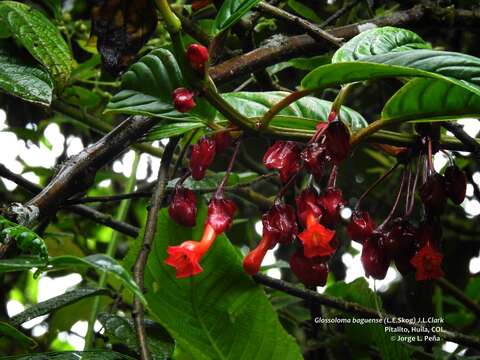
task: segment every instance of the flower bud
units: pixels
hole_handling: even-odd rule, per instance
[[[293,254],[290,260],[291,269],[300,282],[307,286],[325,286],[328,274],[328,269],[327,258],[321,257],[309,258],[305,257],[302,251],[299,250]]]
[[[307,218],[308,214],[312,213],[318,219],[322,214],[322,210],[319,203],[319,199],[317,191],[313,188],[309,188],[305,190],[296,198],[297,214],[302,224],[305,226],[307,225]]]
[[[196,180],[201,180],[205,175],[206,171],[213,161],[215,157],[216,151],[215,142],[211,139],[206,137],[202,137],[196,144],[192,146],[191,156],[190,161],[190,169],[192,173],[192,178]]]
[[[325,192],[320,195],[319,199],[319,203],[323,211],[322,210],[323,217],[322,215],[321,223],[327,226],[332,228],[336,226],[340,220],[340,211],[345,202],[342,196],[342,191],[337,188],[328,188]]]
[[[324,145],[316,142],[308,145],[301,153],[301,158],[304,162],[304,165],[307,171],[311,174],[318,180],[322,177],[325,164],[328,160],[326,150]]]
[[[428,212],[436,214],[442,213],[445,207],[447,197],[445,181],[444,177],[437,173],[433,173],[435,174],[430,175],[420,189],[420,196],[424,205]]]
[[[379,246],[382,252],[389,258],[394,259],[402,253],[408,251],[414,243],[417,235],[416,229],[407,221],[401,218],[398,218],[391,221],[386,232],[379,239]]]
[[[194,99],[194,93],[188,89],[184,88],[176,88],[172,94],[173,104],[176,110],[180,112],[187,112],[196,106]]]
[[[361,256],[361,260],[366,276],[370,276],[378,280],[384,279],[386,275],[390,263],[390,259],[386,255],[382,253],[380,248],[378,245],[378,238],[384,235],[380,233],[373,233],[372,237],[369,238],[364,241]]]
[[[267,213],[262,216],[263,232],[263,236],[268,236],[271,240],[273,246],[277,243],[289,243],[293,241],[297,233],[297,226],[295,212],[290,205],[280,204],[276,204],[271,207]]]
[[[375,225],[373,221],[368,212],[364,211],[355,211],[352,216],[347,228],[347,231],[351,239],[360,243],[361,243],[371,236],[375,228]]]
[[[208,206],[208,214],[207,221],[212,227],[216,233],[216,234],[220,234],[226,231],[230,226],[234,215],[236,211],[236,207],[235,203],[231,200],[220,197],[213,197],[210,202]]]
[[[465,172],[460,170],[457,166],[453,165],[446,168],[445,177],[446,189],[448,196],[454,204],[460,205],[464,201],[466,193],[467,179]]]
[[[184,226],[191,227],[195,226],[196,220],[197,209],[196,205],[196,201],[194,193],[190,190],[182,187],[174,188],[171,201],[168,210],[170,217],[177,223]]]
[[[187,59],[192,67],[194,69],[199,72],[203,72],[205,68],[205,65],[209,58],[208,50],[205,46],[198,44],[191,44],[188,48],[186,54]]]
[[[268,148],[263,158],[263,162],[267,169],[277,169],[280,174],[280,178],[283,182],[287,182],[291,176],[295,175],[300,170],[300,147],[295,142],[289,141],[276,141],[273,145]]]
[[[330,157],[335,164],[339,164],[341,162],[346,159],[350,151],[350,132],[347,126],[340,120],[336,120],[330,123],[325,133],[325,144],[327,152]]]

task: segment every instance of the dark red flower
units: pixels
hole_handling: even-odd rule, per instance
[[[187,112],[196,106],[194,99],[194,93],[188,89],[184,88],[176,88],[172,94],[173,104],[176,110],[180,112]]]
[[[431,242],[427,241],[410,261],[416,270],[416,280],[419,281],[439,278],[443,276],[444,274],[441,268],[441,264],[443,259],[443,256]]]
[[[318,180],[323,176],[324,167],[328,159],[326,151],[325,146],[316,142],[308,145],[301,153],[301,158],[304,162],[305,169],[310,173]]]
[[[207,221],[213,228],[218,235],[226,231],[230,226],[237,208],[235,204],[232,200],[226,199],[222,197],[213,197],[210,202],[208,206],[208,214]]]
[[[231,144],[233,139],[232,138],[229,131],[223,131],[216,133],[213,137],[215,144],[217,153],[219,153],[225,151]]]
[[[307,216],[306,222],[307,226],[305,230],[297,236],[302,242],[304,249],[304,255],[309,258],[321,256],[331,256],[335,251],[334,241],[335,235],[335,231],[329,229],[319,223],[317,218],[311,211]]]
[[[392,221],[389,225],[387,230],[384,235],[379,238],[379,246],[383,253],[389,258],[394,259],[398,255],[403,252],[407,250],[415,240],[416,235],[416,229],[407,221],[401,218],[397,218]]]
[[[375,225],[373,221],[368,212],[364,211],[355,211],[352,216],[347,228],[347,231],[352,240],[362,243],[365,240],[371,236],[375,228]]]
[[[433,173],[435,174],[430,175],[420,189],[420,196],[424,205],[428,212],[437,214],[443,212],[447,199],[447,195],[445,181],[444,177],[437,173]]]
[[[194,194],[191,190],[181,187],[176,187],[173,192],[171,201],[168,210],[170,217],[177,223],[184,226],[191,227],[195,226],[196,220],[197,209],[196,204],[196,199]]]
[[[340,211],[345,202],[342,196],[342,191],[337,188],[329,188],[320,195],[319,199],[319,203],[322,209],[322,216],[321,223],[327,226],[332,228],[336,226],[340,220]]]
[[[296,199],[297,211],[298,216],[302,224],[306,227],[307,215],[313,213],[314,216],[318,218],[322,215],[322,210],[319,203],[319,197],[317,191],[313,188],[308,188],[301,193]]]
[[[298,279],[301,282],[307,286],[325,286],[328,274],[328,269],[327,258],[319,257],[309,258],[305,257],[302,251],[298,249],[292,256],[290,260],[290,264],[292,271]]]
[[[448,196],[454,204],[460,205],[464,201],[466,193],[467,182],[467,178],[465,172],[459,169],[456,165],[452,165],[447,168],[445,172],[445,179],[446,189]]]
[[[205,175],[206,171],[213,161],[215,157],[216,153],[215,142],[211,139],[206,137],[202,137],[196,144],[192,146],[191,156],[190,161],[190,169],[192,174],[192,178],[196,180],[201,180]]]
[[[261,264],[267,252],[272,246],[272,242],[269,237],[269,236],[264,234],[260,242],[255,249],[249,252],[249,254],[244,258],[243,262],[243,266],[244,270],[247,274],[252,275],[256,274],[260,270]]]
[[[380,233],[374,233],[372,236],[364,241],[361,256],[361,260],[366,276],[370,276],[376,279],[380,280],[385,278],[390,262],[390,258],[383,254],[378,244],[378,238],[384,235]]]
[[[300,168],[300,154],[301,150],[297,143],[290,141],[276,141],[273,145],[269,147],[264,155],[263,160],[264,165],[269,169],[277,169],[280,174],[280,179],[284,182],[288,181],[290,177],[296,174]]]
[[[335,120],[330,123],[325,133],[325,144],[327,152],[331,159],[335,164],[339,164],[341,162],[346,159],[350,151],[350,132],[347,126],[343,122],[339,120]]]
[[[293,241],[297,233],[297,223],[294,209],[290,205],[280,204],[276,204],[270,208],[268,212],[262,216],[263,232],[263,236],[267,236],[271,239],[272,247],[277,243],[289,243]]]
[[[208,50],[205,46],[198,44],[191,44],[187,50],[187,59],[190,64],[190,66],[199,72],[203,72],[205,69],[205,65],[208,60]]]

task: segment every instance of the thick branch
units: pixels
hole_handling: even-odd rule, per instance
[[[150,202],[144,234],[143,243],[133,268],[133,272],[134,278],[141,291],[144,291],[144,271],[150,250],[156,234],[158,214],[165,195],[165,191],[168,181],[169,169],[172,157],[176,146],[178,142],[178,138],[172,138],[167,145],[163,156],[161,162],[156,186]],[[133,313],[135,326],[137,334],[137,338],[140,346],[142,360],[148,360],[152,358],[148,348],[144,324],[144,308],[139,298],[135,297],[133,305],[134,307]]]
[[[480,145],[475,138],[473,138],[467,133],[463,130],[463,126],[457,123],[446,122],[441,125],[449,131],[459,140],[463,143],[472,154],[475,158],[480,158]]]

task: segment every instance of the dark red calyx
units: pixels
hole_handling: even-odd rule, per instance
[[[268,236],[271,241],[271,246],[273,246],[277,243],[289,243],[293,241],[298,232],[296,218],[294,209],[290,205],[280,204],[276,204],[270,208],[269,211],[262,216],[263,232],[263,236]]]
[[[374,232],[372,236],[364,241],[361,256],[361,260],[366,276],[370,276],[378,280],[384,279],[388,270],[390,262],[390,258],[383,253],[380,248],[378,244],[380,237],[384,236],[384,234],[380,232]]]
[[[199,72],[203,72],[205,68],[205,65],[209,59],[209,55],[208,50],[205,46],[198,44],[192,44],[187,48],[186,56],[192,68]]]
[[[444,175],[445,179],[446,188],[448,196],[454,204],[460,205],[464,201],[466,193],[467,182],[467,178],[465,172],[459,169],[456,165],[452,165],[447,168]]]
[[[197,213],[196,200],[194,193],[190,190],[182,187],[174,188],[171,201],[168,210],[170,217],[177,223],[184,226],[191,227],[195,226]]]
[[[340,220],[340,211],[345,202],[342,196],[342,191],[337,188],[329,188],[319,196],[319,203],[322,209],[322,216],[321,223],[329,227],[333,228],[337,225]]]
[[[371,236],[375,228],[375,224],[367,211],[355,211],[352,215],[351,219],[347,227],[347,231],[351,239],[360,243],[361,243]]]
[[[273,145],[269,147],[264,155],[263,160],[264,165],[269,169],[274,169],[278,170],[280,174],[280,178],[283,182],[287,182],[291,176],[295,175],[300,170],[300,154],[301,150],[297,143],[290,141],[276,141]]]
[[[214,230],[216,234],[220,234],[226,231],[230,226],[237,208],[235,204],[232,200],[226,199],[222,197],[212,197],[212,198],[208,206],[208,213],[207,222]]]
[[[307,286],[325,286],[328,274],[328,270],[327,257],[320,257],[308,258],[304,256],[303,251],[299,250],[292,255],[290,262],[290,266],[292,271],[298,279],[301,282]]]
[[[440,214],[444,210],[447,198],[446,186],[444,177],[437,173],[433,173],[435,174],[430,175],[420,189],[420,196],[425,207],[428,213]]]
[[[396,218],[389,223],[387,230],[378,240],[381,251],[389,258],[394,259],[402,253],[405,252],[409,252],[408,250],[414,247],[414,243],[417,235],[416,229],[408,221],[401,218]]]
[[[322,214],[322,210],[319,203],[319,197],[317,191],[313,188],[309,188],[301,192],[296,199],[297,213],[300,220],[303,226],[307,226],[307,217],[311,212],[318,219]]]
[[[325,144],[327,152],[331,159],[335,164],[339,164],[346,159],[350,151],[350,132],[347,126],[340,120],[336,120],[330,123],[325,133]]]
[[[216,133],[213,137],[214,143],[215,141],[216,152],[219,153],[225,151],[231,144],[233,140],[231,135],[229,131],[221,131],[223,132]]]
[[[196,180],[201,180],[205,175],[206,171],[213,161],[215,157],[216,153],[216,149],[215,142],[211,139],[206,137],[202,137],[196,144],[192,146],[191,156],[190,161],[190,169],[192,173],[192,178]]]
[[[176,110],[180,112],[187,112],[196,106],[194,99],[194,92],[188,89],[184,88],[176,88],[172,94],[173,104]]]
[[[308,145],[301,153],[301,158],[304,162],[305,169],[311,174],[318,180],[322,177],[325,165],[328,161],[328,157],[326,151],[325,146],[316,142]]]

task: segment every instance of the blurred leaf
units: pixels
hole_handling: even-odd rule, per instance
[[[198,122],[167,122],[163,121],[159,124],[154,126],[151,131],[147,134],[146,139],[148,141],[153,141],[171,137],[181,135],[195,129],[206,126],[204,123]]]
[[[215,19],[213,26],[213,33],[217,34],[229,28],[238,21],[251,9],[261,1],[259,0],[224,0],[219,10]]]
[[[49,74],[43,67],[33,61],[26,59],[20,52],[16,51],[12,43],[2,40],[0,43],[0,89],[5,92],[31,102],[46,105],[50,104],[52,97],[53,85]]]
[[[112,296],[112,293],[107,288],[79,288],[65,293],[59,296],[57,296],[43,302],[33,305],[26,310],[10,318],[10,323],[16,326],[42,315],[44,315],[61,308],[76,302],[84,298],[101,295]]]
[[[296,0],[288,0],[288,6],[294,10],[297,14],[306,19],[314,23],[321,23],[322,19],[309,7]]]
[[[260,287],[256,284],[243,272],[240,256],[224,235],[219,236],[202,261],[203,272],[195,277],[184,279],[176,279],[173,268],[162,263],[166,257],[166,249],[168,245],[176,245],[185,239],[198,239],[203,231],[203,225],[207,207],[203,206],[199,209],[199,225],[192,229],[179,226],[170,221],[166,208],[159,215],[159,230],[145,271],[145,285],[149,290],[146,294],[151,312],[167,330],[182,349],[188,349],[192,359],[237,359],[242,357],[246,359],[302,359],[297,345],[281,326],[275,312]]]
[[[480,277],[471,277],[468,281],[466,288],[466,295],[475,301],[479,302],[480,300]]]
[[[101,96],[91,90],[84,88],[86,87],[74,86],[70,86],[65,89],[62,95],[62,100],[63,100],[73,105],[78,106],[82,108],[88,108],[93,107],[98,105],[101,100]]]
[[[25,4],[13,1],[2,1],[0,4],[0,21],[3,27],[8,28],[12,37],[26,48],[35,59],[47,68],[53,79],[57,87],[61,90],[68,79],[70,75],[73,60],[68,46],[60,33],[53,23],[40,11]]]
[[[121,354],[117,352],[105,350],[94,350],[90,351],[76,351],[54,352],[43,353],[18,356],[4,357],[3,360],[76,360],[80,359],[85,360],[134,360],[133,358],[126,355]]]
[[[106,70],[115,75],[126,69],[135,58],[137,53],[153,34],[156,28],[157,22],[157,18],[156,9],[153,2],[149,0],[138,0],[134,1],[122,0],[101,0],[96,2],[92,9],[92,36],[97,37],[97,47],[102,57],[102,63]]]
[[[37,346],[37,344],[35,340],[27,336],[18,330],[14,327],[7,323],[0,321],[0,333],[2,337],[4,336],[9,338],[13,340],[17,343],[23,348],[33,348]]]

